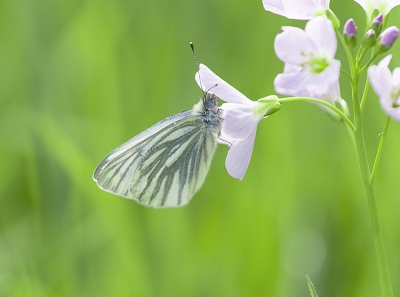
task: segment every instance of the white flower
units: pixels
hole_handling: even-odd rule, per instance
[[[370,17],[375,9],[376,9],[381,13],[384,15],[388,14],[392,8],[398,5],[400,5],[400,1],[398,0],[355,0],[355,2],[359,3],[365,11],[368,17],[369,16]]]
[[[262,2],[265,10],[269,11],[276,14],[281,15],[290,19],[309,20],[316,16],[324,14],[326,9],[329,8],[329,4],[330,0],[263,0]]]
[[[261,99],[257,101],[252,101],[212,72],[207,66],[200,64],[199,71],[196,75],[196,80],[201,88],[207,92],[211,92],[228,103],[222,104],[221,108],[222,112],[223,124],[219,138],[219,143],[231,145],[226,160],[226,166],[228,173],[232,176],[241,180],[244,176],[250,161],[253,149],[257,126],[261,119],[279,110],[280,105],[276,96],[272,96]]]
[[[317,97],[329,93],[338,81],[340,73],[340,61],[334,58],[337,47],[337,39],[331,22],[325,17],[320,16],[313,19],[308,22],[304,30],[294,27],[283,27],[283,33],[277,35],[274,45],[276,53],[279,59],[285,63],[284,72],[277,75],[274,82],[275,90],[282,94],[296,96],[302,96],[306,93],[313,97]]]
[[[379,65],[370,66],[368,70],[368,76],[374,91],[378,94],[380,101],[381,108],[391,117],[396,120],[400,122],[400,67],[395,68],[392,73],[388,67],[389,64],[392,57],[392,55],[388,55],[377,64]]]

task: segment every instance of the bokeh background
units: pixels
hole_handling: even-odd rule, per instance
[[[344,124],[334,122],[317,106],[306,103],[285,104],[279,112],[260,123],[250,168],[242,182],[227,175],[224,164],[228,146],[219,146],[204,186],[186,207],[175,209],[150,209],[100,190],[92,180],[92,172],[106,154],[125,141],[164,118],[192,107],[202,94],[194,79],[196,68],[188,42],[194,42],[199,60],[253,100],[275,93],[272,80],[284,67],[274,54],[273,42],[282,25],[305,26],[305,21],[292,21],[265,11],[260,1],[205,0],[147,1],[107,0],[66,1],[40,0],[1,0],[0,8],[0,296],[309,296],[303,270],[308,273],[320,296],[379,296],[380,292],[377,266],[366,203],[354,151]],[[400,174],[400,125],[392,121],[376,181],[378,205],[395,294],[400,295],[400,227],[398,182]],[[372,163],[385,119],[372,90],[366,108],[366,139]],[[331,6],[343,23],[350,17],[354,17],[361,32],[365,27],[364,11],[355,1],[332,0]],[[348,81],[342,80],[342,97],[349,99]],[[400,9],[392,10],[390,25],[399,19]],[[347,68],[343,49],[339,47],[337,56]],[[400,58],[397,54],[390,65],[400,65]],[[391,52],[400,52],[397,45]]]

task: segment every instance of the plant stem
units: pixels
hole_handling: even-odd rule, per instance
[[[342,35],[338,29],[336,29],[336,34],[338,38],[342,44],[343,48],[344,48],[350,65],[351,71],[352,73],[353,71],[353,65],[354,65],[352,49],[351,51],[348,46],[346,44]]]
[[[342,68],[341,69],[341,73],[343,73],[350,81],[352,84],[352,76],[346,71]]]
[[[364,109],[365,105],[369,89],[370,84],[369,79],[368,77],[367,77],[365,85],[363,94],[361,103],[360,107],[361,109],[361,113]]]
[[[383,146],[386,136],[387,132],[390,122],[391,117],[387,117],[387,119],[385,123],[384,129],[382,133],[378,149],[375,160],[374,165],[372,170],[371,179],[371,184],[374,185],[375,179],[376,174],[380,159],[381,154],[382,152]]]
[[[355,128],[354,135],[356,150],[360,168],[362,180],[369,209],[371,223],[374,243],[378,262],[382,296],[387,297],[393,297],[389,268],[386,255],[384,243],[380,226],[378,212],[375,197],[374,185],[371,181],[370,173],[363,132],[363,120],[358,92],[359,84],[359,68],[357,64],[355,71],[354,80],[355,83],[352,86],[354,113],[354,120]]]
[[[355,131],[355,127],[349,118],[340,110],[336,107],[329,103],[325,101],[313,98],[307,97],[289,97],[285,98],[280,98],[279,101],[281,103],[290,102],[301,101],[305,101],[317,103],[325,106],[331,109],[337,113],[351,129],[353,131]]]
[[[360,71],[360,73],[361,75],[364,71],[365,73],[366,68],[367,70],[368,68],[374,60],[376,58],[377,54],[373,54],[371,57],[371,59],[364,65]]]

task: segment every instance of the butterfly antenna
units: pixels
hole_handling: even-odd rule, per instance
[[[207,94],[209,92],[214,88],[218,86],[218,83],[217,83],[211,87],[207,90]]]
[[[205,97],[207,92],[206,93],[203,89],[203,87],[200,75],[200,69],[197,59],[194,46],[193,42],[190,42],[190,46],[192,50],[194,59],[195,61],[196,66],[197,66],[199,78],[200,86],[203,93],[204,98]]]
[[[199,71],[199,66],[196,55],[193,42],[190,42],[190,46],[192,50],[195,62],[198,69]]]

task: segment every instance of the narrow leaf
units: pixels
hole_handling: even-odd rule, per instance
[[[318,296],[312,282],[311,281],[311,280],[307,274],[308,273],[304,272],[305,275],[307,280],[308,286],[310,291],[311,297],[318,297]]]

